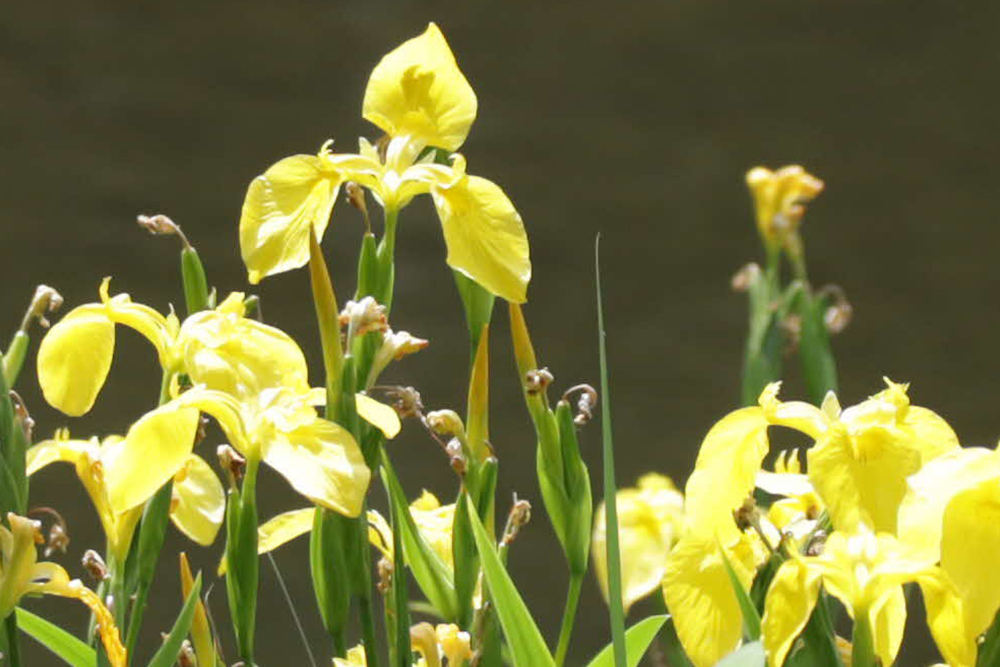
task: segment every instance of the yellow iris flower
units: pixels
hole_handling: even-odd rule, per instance
[[[962,607],[949,580],[930,558],[886,533],[875,534],[862,524],[852,533],[834,532],[829,538],[821,555],[814,557],[794,557],[782,564],[772,582],[767,595],[762,623],[763,639],[769,667],[780,667],[806,624],[818,598],[821,586],[844,604],[855,623],[855,638],[861,623],[870,635],[874,652],[883,665],[892,665],[901,644],[906,617],[903,583],[915,582],[921,585],[931,631],[943,655],[953,667],[972,667],[975,661],[974,644],[971,653],[961,638]]]
[[[616,496],[619,526],[623,607],[627,613],[631,605],[659,588],[666,570],[668,553],[680,537],[683,522],[684,496],[667,476],[651,473],[639,478],[637,487],[619,489]],[[591,552],[595,573],[604,598],[608,600],[608,580],[606,554],[605,508],[602,503],[595,515]]]
[[[71,580],[62,566],[49,562],[37,562],[37,542],[41,541],[39,522],[10,513],[6,516],[10,528],[0,526],[0,618],[7,618],[24,596],[48,594],[78,599],[93,612],[97,622],[97,628],[112,667],[126,667],[126,653],[112,615],[94,592],[87,588],[78,580]]]
[[[469,633],[462,631],[455,624],[439,624],[435,627],[427,623],[421,623],[411,627],[411,648],[420,655],[413,667],[459,667],[472,657]],[[367,667],[366,655],[363,646],[359,645],[347,651],[346,659],[333,658],[333,667]]]
[[[747,172],[746,181],[754,200],[758,228],[761,236],[768,247],[776,249],[784,245],[797,231],[805,211],[804,204],[816,197],[822,190],[824,186],[823,182],[806,172],[800,165],[789,165],[773,171],[764,167],[756,167]]]
[[[308,262],[310,233],[322,239],[341,184],[351,180],[369,189],[390,215],[394,215],[415,196],[430,193],[441,221],[447,248],[447,263],[495,294],[513,302],[524,302],[531,272],[528,243],[521,217],[503,191],[490,180],[466,174],[464,157],[454,153],[449,166],[432,163],[431,156],[420,158],[428,146],[455,152],[464,142],[477,113],[477,100],[439,28],[432,22],[423,34],[408,41],[384,57],[371,74],[364,97],[363,116],[389,135],[382,152],[362,138],[358,154],[332,154],[327,141],[317,155],[296,155],[277,162],[249,185],[240,221],[241,250],[251,284],[267,276],[303,266]]]
[[[127,441],[119,436],[110,436],[104,439],[76,440],[70,438],[68,431],[61,430],[52,439],[41,442],[27,450],[27,474],[31,475],[48,465],[60,461],[72,464],[95,506],[107,539],[109,551],[119,563],[124,563],[131,543],[134,530],[142,514],[142,507],[136,506],[122,512],[112,511],[105,475],[107,468],[113,465]],[[225,495],[221,484],[209,465],[198,456],[191,454],[173,476],[174,482],[170,516],[176,527],[195,542],[207,546],[213,542],[224,518],[225,506]]]
[[[963,603],[964,618],[963,635],[965,643],[975,651],[979,638],[989,627],[1000,609],[1000,576],[989,558],[983,555],[1000,552],[1000,453],[982,448],[967,448],[953,451],[929,463],[909,479],[909,490],[899,510],[899,538],[937,562],[955,585]]]
[[[357,646],[348,650],[346,655],[346,659],[338,658],[333,658],[333,667],[367,667],[366,655],[362,645]]]

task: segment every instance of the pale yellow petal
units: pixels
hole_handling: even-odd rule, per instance
[[[188,459],[183,468],[174,478],[171,518],[176,527],[196,543],[207,546],[213,542],[224,519],[226,502],[224,489],[215,472],[202,458],[192,454]]]
[[[408,135],[425,144],[453,151],[463,143],[476,116],[477,104],[475,93],[459,69],[447,42],[437,26],[432,22],[423,34],[407,41],[385,56],[373,70],[366,89],[362,116],[393,137]]]
[[[46,400],[54,407],[71,416],[81,416],[90,410],[107,377],[112,361],[115,343],[114,324],[107,316],[102,305],[88,304],[74,309],[47,332],[38,350],[37,367],[39,382]]]
[[[738,646],[742,636],[742,614],[730,579],[727,573],[715,540],[688,536],[681,539],[670,553],[666,574],[663,580],[663,593],[684,650],[696,667],[710,667]],[[738,575],[744,570],[737,567],[738,561],[731,561]],[[749,587],[748,580],[740,582]]]
[[[315,506],[296,510],[287,511],[272,518],[258,527],[258,553],[263,554],[271,551],[303,534],[310,532],[312,528],[316,512]]]
[[[287,433],[276,432],[274,436],[261,443],[263,461],[282,474],[295,489],[318,504],[350,517],[359,516],[370,479],[370,472],[356,443],[350,433],[332,422],[317,418],[313,422]]]
[[[928,573],[920,578],[919,582],[926,609],[927,622],[938,649],[947,662],[949,667],[973,667],[977,661],[977,637],[967,633],[963,603],[950,581],[940,571]]]
[[[147,339],[156,349],[160,365],[167,370],[172,370],[171,348],[176,330],[176,317],[172,321],[154,309],[141,303],[134,303],[126,292],[110,298],[108,294],[110,278],[104,278],[99,290],[106,315],[113,322],[129,327]]]
[[[521,303],[526,300],[526,289],[531,276],[528,240],[520,215],[500,188],[489,180],[475,176],[466,176],[450,187],[437,186],[431,191],[441,221],[448,252],[447,263],[454,269],[466,275],[494,294],[512,302]]]
[[[300,267],[306,264],[309,258],[309,234],[312,229],[321,240],[328,223],[341,180],[335,171],[324,170],[321,157],[306,155],[296,155],[277,162],[250,184],[243,206],[240,222],[240,243],[243,260],[247,268],[249,283],[256,284],[264,277]]]
[[[821,580],[817,570],[809,567],[805,560],[794,558],[782,564],[768,589],[762,621],[763,640],[769,667],[781,667],[793,645],[808,621],[818,598]]]
[[[398,415],[393,407],[376,400],[359,392],[355,397],[356,401],[356,408],[358,415],[377,428],[389,439],[394,438],[401,429],[401,423]]]
[[[122,512],[144,502],[181,469],[189,458],[199,422],[199,411],[175,401],[149,412],[137,421],[129,430],[124,443],[113,460],[105,461],[105,475],[110,505],[115,512]]]

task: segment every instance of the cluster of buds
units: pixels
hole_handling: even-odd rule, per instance
[[[388,323],[385,306],[378,304],[374,298],[369,295],[357,301],[348,301],[339,316],[340,326],[347,330],[346,339],[349,346],[354,338],[374,331],[384,332],[388,330]]]

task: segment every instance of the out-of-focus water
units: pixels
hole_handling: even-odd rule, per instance
[[[745,318],[745,299],[728,291],[730,273],[760,254],[742,177],[749,166],[800,162],[828,184],[806,217],[804,230],[813,281],[841,284],[855,305],[856,321],[836,342],[845,406],[878,390],[882,375],[912,382],[911,397],[948,417],[965,444],[992,445],[1000,434],[996,384],[998,197],[996,4],[931,1],[722,2],[717,0],[613,3],[247,2],[235,3],[24,3],[8,8],[0,30],[0,221],[3,229],[0,310],[12,332],[36,283],[56,285],[71,306],[95,300],[101,277],[113,276],[112,288],[158,308],[181,302],[173,243],[144,236],[133,223],[136,213],[166,212],[182,224],[206,262],[211,282],[223,292],[247,289],[235,234],[243,194],[250,179],[282,156],[315,150],[330,136],[346,151],[376,131],[359,117],[365,81],[377,58],[433,20],[439,22],[479,97],[480,116],[464,149],[471,171],[500,183],[518,207],[530,232],[535,273],[526,310],[540,358],[556,375],[557,387],[597,380],[592,261],[594,236],[601,231],[620,481],[627,484],[647,469],[667,472],[683,483],[703,433],[736,402]],[[421,201],[406,209],[400,230],[394,326],[431,339],[431,348],[391,369],[390,380],[418,386],[428,407],[462,409],[467,358],[464,327],[433,209]],[[122,330],[109,384],[91,415],[73,421],[46,407],[29,374],[20,387],[38,424],[39,438],[66,424],[79,436],[120,432],[155,403],[159,379],[155,360],[144,340]],[[498,308],[494,340],[492,437],[502,465],[499,508],[513,493],[540,502],[534,475],[534,442],[513,371],[504,313]],[[548,637],[556,634],[564,597],[560,551],[541,510],[510,552],[513,573]],[[32,503],[59,507],[71,522],[73,543],[64,561],[75,576],[83,549],[99,546],[99,526],[70,467],[46,470],[33,485]],[[288,330],[308,349],[318,383],[320,368],[306,273],[300,271],[267,280],[259,289],[267,321]],[[262,565],[261,665],[307,665],[307,659],[266,562]],[[446,461],[419,429],[409,424],[391,450],[411,495],[427,487],[448,498],[455,487]],[[337,210],[324,245],[341,296],[349,295],[360,224],[353,210]],[[311,597],[304,539],[276,556],[313,643],[325,646]],[[588,580],[570,664],[582,664],[607,640],[606,616],[595,585]],[[175,563],[165,557],[148,614],[148,647],[180,607]],[[262,517],[302,505],[282,481],[269,476],[262,482]],[[167,548],[185,548],[211,574],[222,546],[201,550],[174,537]],[[582,434],[587,460],[599,466],[597,428]],[[35,606],[46,614],[61,614],[68,602],[45,600]],[[211,596],[219,618],[225,617],[221,581]],[[33,652],[30,664],[49,664],[49,656]],[[903,662],[931,660],[913,650]]]

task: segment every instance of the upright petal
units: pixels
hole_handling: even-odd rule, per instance
[[[301,267],[309,261],[309,229],[315,229],[317,237],[321,239],[328,223],[340,184],[340,179],[336,172],[324,169],[321,157],[306,155],[296,155],[277,162],[250,184],[242,210],[240,222],[240,241],[243,260],[247,268],[249,283],[256,284],[264,277]]]
[[[114,323],[109,319],[103,306],[96,304],[89,304],[75,308],[45,334],[38,352],[37,365],[39,384],[48,403],[70,416],[81,416],[90,410],[107,377],[112,361],[115,343]]]
[[[217,476],[210,466],[199,456],[191,454],[179,473],[175,474],[172,495],[174,502],[171,511],[171,519],[177,528],[195,542],[204,546],[210,545],[214,540],[223,521],[225,512],[225,492]]]
[[[275,430],[273,437],[265,438],[261,445],[262,459],[285,477],[296,490],[317,503],[347,516],[354,517],[360,514],[370,479],[370,472],[356,443],[350,433],[332,422],[317,418],[313,422],[286,433]]]
[[[701,446],[694,470],[685,486],[687,530],[706,536],[717,536],[725,543],[735,537],[738,531],[732,519],[732,511],[738,508],[753,491],[757,474],[769,448],[767,433],[768,422],[761,408],[749,407],[734,411],[715,424],[706,436]]]
[[[114,512],[123,512],[144,502],[181,469],[189,458],[198,426],[199,412],[197,408],[187,407],[175,400],[148,413],[130,427],[124,443],[115,456],[104,462],[109,501]]]
[[[407,135],[425,144],[451,151],[457,150],[465,140],[477,113],[477,100],[474,92],[457,65],[453,54],[438,26],[431,22],[426,31],[418,37],[410,39],[382,58],[371,74],[365,93],[362,116],[393,137]]]
[[[497,185],[486,179],[475,176],[466,176],[449,186],[438,185],[432,189],[432,194],[442,225],[448,253],[447,262],[452,268],[470,277],[490,292],[511,302],[522,303],[526,300],[526,289],[531,276],[528,240],[521,218],[508,198]]]

